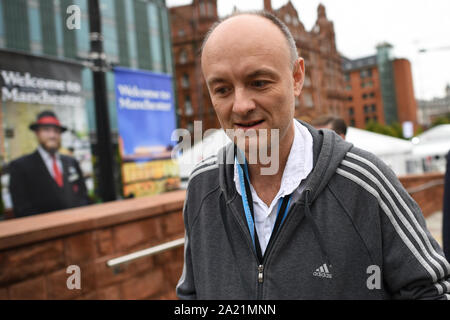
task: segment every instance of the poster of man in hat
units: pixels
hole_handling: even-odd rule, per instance
[[[78,162],[72,157],[63,155],[58,152],[61,146],[61,134],[67,130],[61,123],[53,111],[47,110],[38,114],[36,121],[29,125],[29,129],[34,132],[39,145],[33,153],[21,157],[11,162],[9,166],[10,176],[10,183],[9,187],[13,205],[15,217],[21,217],[87,205],[89,201],[85,182]]]
[[[0,50],[0,157],[1,195],[6,211],[0,213],[0,219],[25,216],[80,206],[88,203],[87,189],[92,190],[92,159],[89,138],[89,131],[86,105],[81,75],[82,68],[79,64],[5,50]]]

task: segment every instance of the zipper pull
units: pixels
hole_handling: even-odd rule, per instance
[[[259,265],[258,268],[258,281],[259,283],[263,283],[263,275],[264,267],[263,265]]]

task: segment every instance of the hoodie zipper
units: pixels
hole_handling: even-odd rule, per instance
[[[264,279],[264,265],[262,264],[261,263],[258,267],[258,281],[257,296],[257,300],[261,300],[262,298],[263,285]]]
[[[263,291],[264,277],[264,263],[266,262],[271,251],[271,249],[274,245],[278,238],[279,233],[282,231],[284,226],[288,221],[291,211],[296,207],[296,203],[291,204],[293,205],[289,209],[284,222],[280,227],[273,242],[271,244],[267,249],[262,262],[259,263],[257,269],[257,300],[262,300]]]

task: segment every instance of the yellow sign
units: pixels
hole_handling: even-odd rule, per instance
[[[170,159],[160,160],[144,162],[134,162],[124,163],[122,166],[122,176],[124,187],[124,196],[134,195],[136,197],[153,195],[178,189],[180,185],[179,170],[178,163]]]

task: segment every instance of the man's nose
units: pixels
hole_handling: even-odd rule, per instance
[[[60,134],[60,133],[59,129],[53,128],[48,132],[48,133],[50,137],[55,138],[59,138]]]
[[[246,90],[239,88],[235,90],[235,94],[233,106],[233,112],[237,114],[245,116],[246,115],[250,112],[256,108],[255,102],[253,100]]]

